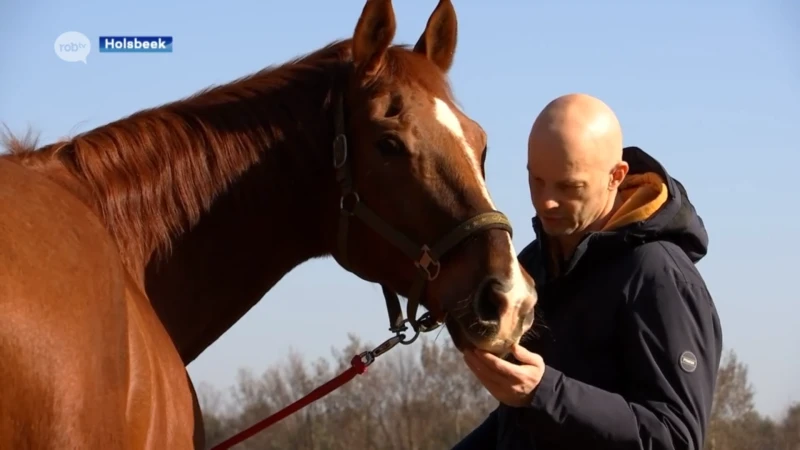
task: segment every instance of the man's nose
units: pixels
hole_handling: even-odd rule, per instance
[[[559,205],[557,201],[553,199],[546,199],[543,203],[543,205],[546,210],[550,210],[558,208]]]

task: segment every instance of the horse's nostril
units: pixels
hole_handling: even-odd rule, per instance
[[[479,321],[485,323],[496,323],[500,321],[501,307],[504,301],[501,285],[495,278],[488,278],[482,285],[476,295],[474,302],[474,307],[476,315]]]

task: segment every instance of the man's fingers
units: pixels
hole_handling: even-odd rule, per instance
[[[540,355],[531,352],[526,349],[522,346],[517,344],[512,347],[512,353],[515,357],[520,363],[529,365],[533,365],[538,367],[543,365],[543,361]]]
[[[464,358],[469,367],[484,384],[489,383],[496,385],[501,386],[510,382],[503,374],[499,373],[491,366],[486,364],[484,360],[472,352],[466,352]]]
[[[485,388],[491,392],[494,389],[495,383],[490,377],[489,371],[478,366],[476,366],[476,362],[465,356],[465,361],[467,365],[475,376]]]
[[[497,400],[502,402],[502,396],[500,393],[507,389],[507,382],[499,382],[495,380],[496,374],[489,370],[485,366],[481,367],[479,362],[476,361],[474,355],[470,357],[465,357],[465,362],[484,388]]]
[[[476,353],[476,357],[489,369],[508,378],[518,378],[518,366],[517,366],[499,358],[492,354],[477,349]]]

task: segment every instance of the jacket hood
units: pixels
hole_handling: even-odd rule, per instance
[[[591,248],[619,245],[634,245],[648,242],[661,241],[671,242],[677,246],[696,264],[708,253],[708,235],[703,222],[693,206],[683,185],[677,180],[669,175],[663,165],[639,147],[631,146],[623,149],[623,160],[629,164],[630,170],[620,190],[623,200],[622,204],[613,215],[605,229],[588,235],[579,244],[568,266],[567,271]],[[545,241],[545,235],[538,217],[533,217],[533,225],[538,241]]]

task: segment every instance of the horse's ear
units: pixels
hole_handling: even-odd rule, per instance
[[[394,38],[396,29],[396,22],[391,0],[367,0],[355,29],[352,44],[353,59],[357,70],[368,75],[372,75],[379,71],[383,63],[386,52]]]
[[[414,51],[423,54],[437,65],[442,71],[447,72],[450,68],[453,62],[457,40],[457,19],[455,10],[450,0],[440,0],[437,6],[431,15],[422,34],[414,47]]]

